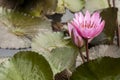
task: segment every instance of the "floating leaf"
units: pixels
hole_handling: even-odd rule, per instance
[[[120,78],[120,68],[119,70],[120,66],[120,58],[114,58],[106,57],[102,57],[104,58],[99,58],[85,63],[78,67],[77,68],[75,72],[73,72],[73,74],[70,80],[119,80]]]
[[[64,0],[58,0],[56,11],[56,13],[65,13],[64,2]]]
[[[54,49],[58,47],[65,47],[66,45],[67,43],[68,45],[68,40],[67,42],[64,38],[64,34],[59,32],[54,32],[48,31],[46,32],[42,32],[38,34],[39,35],[35,37],[37,38],[34,38],[32,42],[32,46],[33,50],[41,52],[45,53],[43,52],[50,52]]]
[[[88,10],[91,12],[93,12],[97,10],[109,7],[108,4],[107,0],[86,0],[85,5],[85,10],[84,8],[85,11]]]
[[[101,17],[102,15],[103,20],[105,20],[105,25],[104,32],[106,35],[108,39],[109,43],[113,43],[113,39],[115,35],[115,31],[117,28],[117,23],[116,25],[117,17],[117,13],[118,9],[116,8],[106,8],[108,9],[104,9],[101,13]]]
[[[71,0],[58,0],[58,2],[56,10],[57,13],[65,13],[65,8],[68,8],[70,11],[75,12],[80,11],[84,6],[85,1],[83,0],[73,0],[75,1]]]
[[[51,22],[49,20],[41,18],[33,17],[29,15],[23,13],[15,12],[10,10],[4,11],[6,10],[2,10],[2,12],[0,14],[0,25],[3,25],[0,28],[2,28],[3,32],[1,31],[0,33],[2,34],[1,37],[0,44],[3,44],[1,45],[0,46],[3,48],[23,48],[30,47],[30,43],[31,43],[30,39],[32,39],[38,32],[42,30],[46,30],[51,29]],[[28,45],[29,42],[29,47]]]
[[[84,6],[85,1],[83,0],[73,0],[75,1],[71,0],[64,0],[64,4],[66,8],[67,8],[73,12],[76,12],[81,10]]]
[[[35,1],[28,2],[31,3],[27,5],[26,3],[26,10],[24,11],[27,11],[34,16],[34,15],[37,16],[41,16],[41,14],[49,14],[47,15],[52,14],[53,14],[56,8],[57,4],[57,0],[39,0]],[[29,5],[30,5],[30,6],[29,7]],[[23,8],[24,10],[24,7]],[[30,10],[31,10],[31,11],[30,12]]]
[[[27,38],[24,36],[20,37],[15,35],[10,32],[9,31],[9,30],[4,24],[0,23],[0,31],[1,29],[0,34],[0,47],[3,48],[16,49],[23,48],[27,48],[31,46],[31,41]]]
[[[75,68],[75,64],[77,55],[77,51],[73,48],[67,47],[61,47],[63,48],[59,48],[53,49],[50,53],[49,52],[47,56],[47,54],[45,55],[43,54],[46,58],[48,61],[49,62],[54,74],[59,73],[64,70],[67,69],[73,70]]]
[[[29,14],[33,16],[37,16],[38,17],[44,14],[53,14],[53,13],[56,8],[57,4],[57,0],[9,0],[11,1],[5,0],[1,0],[1,1],[0,5],[6,8],[8,8],[12,9],[16,11],[23,12]]]
[[[69,41],[64,40],[64,36],[63,33],[57,32],[45,32],[43,33],[42,33],[37,36],[36,37],[33,41],[32,44],[32,50],[35,51],[36,51],[43,55],[48,61],[53,71],[54,75],[57,73],[58,73],[64,70],[64,69],[68,69],[75,68],[75,61],[78,53],[77,52],[75,48],[70,46],[69,44],[68,46]]]
[[[50,67],[48,63],[43,56],[40,55],[34,52],[28,51],[21,51],[23,52],[18,52],[18,53],[14,55],[14,57],[7,61],[6,61],[0,65],[0,80],[53,80],[53,74]]]

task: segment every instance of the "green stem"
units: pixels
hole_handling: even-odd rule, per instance
[[[86,39],[86,56],[88,62],[89,60],[89,55],[88,44],[88,39]]]
[[[110,0],[107,0],[108,2],[109,7],[111,7]]]
[[[81,49],[80,47],[79,50],[80,56],[84,64],[85,60],[83,53],[82,55]]]
[[[114,8],[115,6],[115,0],[112,0],[113,6]]]

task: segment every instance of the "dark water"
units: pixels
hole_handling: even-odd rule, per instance
[[[0,58],[3,57],[10,57],[14,55],[16,53],[20,51],[32,50],[30,48],[28,49],[15,50],[4,49],[0,49]]]

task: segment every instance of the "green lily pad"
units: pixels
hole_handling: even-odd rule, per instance
[[[58,48],[54,49],[49,53],[45,55],[44,55],[48,61],[49,62],[54,74],[59,73],[64,70],[66,69],[70,69],[72,72],[75,68],[76,58],[78,54],[76,50],[74,48],[66,47],[61,47],[63,48]]]
[[[37,18],[39,17],[34,17],[27,14],[14,11],[10,10],[11,9],[6,9],[0,8],[0,26],[1,24],[0,29],[1,29],[0,36],[1,36],[0,41],[0,47],[3,48],[16,48],[14,49],[18,48],[16,49],[21,48],[27,48],[31,46],[31,42],[30,39],[34,38],[35,34],[36,36],[38,32],[42,30],[42,31],[51,30],[51,21],[47,20],[49,19],[40,18],[42,17]]]
[[[28,51],[21,51],[23,52],[19,52],[12,57],[14,58],[9,59],[11,60],[6,61],[0,65],[0,80],[53,80],[53,74],[50,67],[48,63],[43,56],[40,55],[34,52]]]
[[[85,63],[78,67],[77,68],[75,72],[73,72],[73,74],[70,80],[119,80],[120,78],[120,71],[119,67],[120,69],[120,63],[119,65],[120,61],[120,58],[114,58],[106,57],[102,57],[104,58],[99,58]]]
[[[113,39],[115,35],[115,30],[117,30],[117,22],[116,24],[117,19],[117,15],[118,9],[116,8],[106,8],[108,9],[104,9],[101,13],[101,17],[102,15],[103,20],[105,20],[105,27],[103,32],[105,33],[108,39],[109,43],[113,43]]]
[[[81,10],[84,6],[85,2],[85,0],[58,0],[56,11],[56,13],[65,13],[65,8],[66,8],[73,12],[77,12]]]
[[[23,12],[29,14],[33,16],[39,17],[45,14],[53,14],[55,9],[56,9],[57,4],[57,0],[34,0],[36,1],[32,0],[9,0],[11,1],[5,0],[1,0],[0,5],[1,6],[2,6],[8,9],[8,8],[11,9],[15,10],[16,11]]]
[[[31,16],[25,13],[22,13],[10,10],[11,9],[4,10],[4,8],[0,15],[0,19],[1,17],[0,22],[1,22],[7,26],[5,27],[7,27],[12,30],[9,30],[14,33],[18,31],[19,32],[24,34],[22,35],[26,34],[30,34],[33,33],[34,34],[38,32],[38,30],[43,29],[51,29],[51,22],[48,20],[41,17],[41,18]]]
[[[76,49],[73,47],[69,45],[69,41],[64,39],[64,37],[63,33],[59,32],[42,32],[44,33],[39,33],[38,37],[37,35],[36,38],[33,40],[32,45],[32,50],[35,51],[36,51],[43,55],[48,61],[53,71],[54,75],[57,73],[58,73],[64,70],[65,69],[71,69],[71,70],[75,68],[75,62],[77,55],[78,54]]]
[[[84,8],[85,11],[88,10],[91,12],[93,12],[100,9],[107,8],[109,7],[108,4],[107,0],[86,0],[85,5],[85,10]]]
[[[32,42],[32,49],[36,51],[45,53],[48,52],[48,53],[52,51],[54,49],[59,47],[63,47],[68,46],[66,44],[70,43],[68,41],[64,39],[64,34],[60,32],[56,32],[46,31],[47,32],[42,32],[38,34],[39,35],[35,37]]]
[[[77,12],[81,10],[84,6],[85,2],[85,0],[64,0],[64,3],[66,4],[64,4],[66,8],[67,8],[71,11],[73,12]]]
[[[62,13],[60,14],[65,13],[64,2],[64,0],[58,0],[56,11],[56,13]]]

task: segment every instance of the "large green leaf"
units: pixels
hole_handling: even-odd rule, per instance
[[[14,55],[14,57],[9,60],[5,62],[0,65],[0,80],[53,80],[53,75],[50,67],[48,63],[43,56],[40,55],[34,52],[28,51],[25,52],[25,51],[21,52],[18,52],[18,53]]]
[[[85,0],[58,0],[58,2],[56,10],[57,13],[64,13],[65,12],[65,8],[68,8],[70,11],[75,12],[80,11],[84,6]]]
[[[38,28],[47,29],[51,29],[50,21],[47,19],[42,18],[44,17],[34,17],[29,15],[29,14],[17,12],[18,11],[13,11],[9,9],[3,9],[0,15],[1,18],[5,20],[3,22],[2,20],[0,21],[7,24],[7,25],[11,25],[9,24],[10,23],[12,24],[13,27],[25,28],[25,30],[28,26],[28,29],[32,27],[32,29],[35,30],[33,28],[37,28],[40,29]],[[10,22],[9,23],[7,23],[5,22],[9,21]],[[44,23],[44,27],[43,25]]]
[[[108,3],[107,0],[86,0],[85,7],[84,11],[85,9],[85,11],[88,10],[91,12],[94,12],[95,10],[104,9],[102,8],[107,8],[108,7]]]
[[[58,0],[56,11],[56,13],[65,13],[64,0]]]
[[[78,67],[74,73],[73,71],[73,74],[71,78],[71,80],[119,80],[120,78],[120,58],[114,58],[106,57],[102,57],[104,58],[99,58],[92,61],[87,62]]]
[[[38,16],[38,17],[44,14],[53,14],[53,12],[56,8],[57,4],[57,0],[9,0],[11,1],[5,0],[1,0],[0,5],[1,6],[5,7],[6,8],[12,9],[16,11],[23,12],[27,13],[34,16]]]
[[[117,22],[116,24],[117,18],[117,13],[118,9],[116,8],[108,8],[104,9],[101,13],[101,17],[102,15],[103,20],[105,20],[105,25],[104,32],[107,36],[109,41],[112,42],[114,37],[115,31],[117,28]]]
[[[1,24],[0,29],[1,29],[0,36],[1,36],[0,39],[0,47],[3,48],[23,48],[30,47],[31,43],[31,41],[29,39],[33,38],[38,32],[42,30],[42,31],[51,30],[51,22],[47,19],[35,17],[33,17],[27,14],[23,13],[16,12],[9,9],[6,9],[0,8],[0,26]]]
[[[51,50],[56,48],[59,47],[65,47],[66,45],[67,43],[68,45],[68,41],[64,39],[64,34],[60,32],[56,32],[46,31],[47,32],[42,32],[38,34],[39,35],[35,37],[32,42],[32,48],[33,50],[45,53],[48,52],[48,53],[52,51]]]
[[[26,14],[27,15],[23,14],[22,14],[18,12],[10,12],[12,13],[8,14],[8,20],[12,23],[13,27],[14,28],[11,28],[13,33],[16,33],[14,34],[18,33],[17,34],[22,33],[27,36],[31,36],[30,37],[32,36],[33,37],[40,31],[38,30],[45,29],[51,29],[51,22],[49,20],[42,18],[33,17]]]
[[[64,70],[66,69],[70,69],[72,71],[75,67],[76,59],[77,55],[77,51],[73,48],[67,47],[61,47],[63,48],[58,48],[54,49],[47,55],[45,55],[46,58],[50,64],[51,67],[54,73],[54,74],[59,73]]]
[[[79,11],[84,7],[85,1],[86,0],[73,0],[75,1],[71,0],[64,0],[64,4],[66,8],[67,8],[73,12],[75,12]]]
[[[53,14],[57,6],[57,0],[37,0],[37,1],[31,1],[31,2],[29,2],[30,3],[30,5],[28,5],[26,4],[26,9],[23,8],[23,10],[28,11],[28,13],[32,14],[33,16],[41,16],[41,14]],[[32,8],[32,9],[31,8]],[[31,11],[30,10],[31,10]]]
[[[67,42],[64,38],[64,37],[63,33],[57,32],[45,32],[43,33],[42,33],[37,36],[36,37],[33,41],[32,44],[32,50],[37,51],[41,54],[47,59],[51,66],[54,73],[55,74],[60,72],[64,70],[65,69],[70,69],[76,67],[74,66],[75,64],[75,60],[77,56],[77,52],[75,48],[70,46],[68,43],[70,42],[68,40]]]

